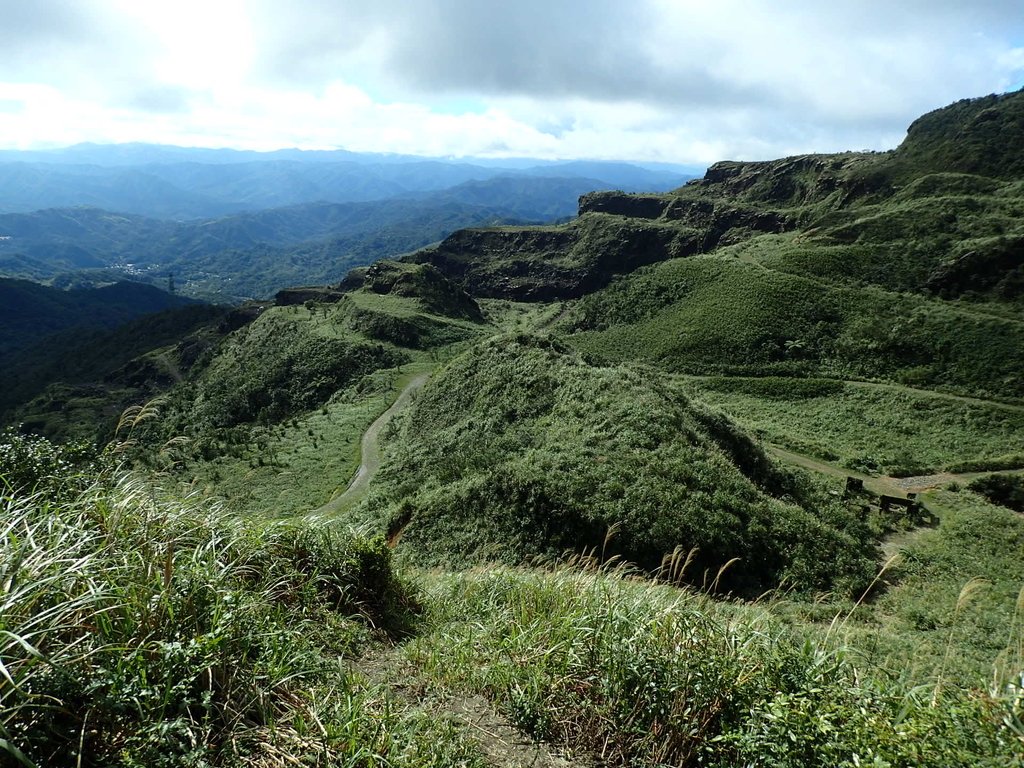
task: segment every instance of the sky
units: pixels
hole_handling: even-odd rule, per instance
[[[893,148],[914,117],[957,100],[1016,89],[1024,85],[1024,2],[970,0],[850,0],[841,3],[789,0],[172,0],[0,0],[0,148],[31,149],[87,143],[141,142],[263,150],[290,147],[461,157],[583,158],[702,164],[724,159],[764,159],[808,152]]]

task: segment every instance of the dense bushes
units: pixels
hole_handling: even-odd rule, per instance
[[[993,503],[1024,513],[1024,476],[997,474],[973,480],[967,488],[981,494]]]
[[[694,551],[688,578],[709,583],[735,557],[740,565],[726,572],[718,584],[724,589],[757,590],[785,579],[805,588],[861,585],[869,575],[872,548],[865,529],[843,508],[773,467],[753,442],[723,418],[705,412],[659,383],[656,371],[592,367],[552,339],[521,336],[490,340],[459,357],[423,389],[361,512],[401,536],[402,545],[417,561],[463,563],[488,557],[516,563],[533,556],[585,550],[616,554],[653,571],[678,548]]]
[[[0,752],[25,764],[108,766],[241,765],[282,739],[293,753],[303,754],[301,731],[317,718],[316,703],[330,700],[339,681],[334,655],[353,651],[373,628],[406,631],[416,605],[406,587],[392,574],[387,547],[321,526],[296,528],[247,526],[195,502],[167,499],[158,488],[136,476],[120,475],[110,487],[94,487],[77,498],[51,504],[37,496],[5,500],[0,555],[0,656],[6,681],[0,688]],[[369,731],[346,749],[363,750],[374,738]],[[347,726],[352,730],[368,727],[369,715]]]
[[[85,442],[57,444],[38,436],[21,434],[9,427],[0,433],[0,496],[37,494],[46,498],[60,498],[72,496],[91,483],[93,474],[98,467],[99,458],[94,447]]]
[[[194,402],[187,405],[187,420],[182,414],[182,420],[192,427],[199,425],[225,427],[244,422],[259,421],[272,422],[321,405],[343,385],[379,368],[396,366],[408,360],[400,351],[363,341],[318,335],[312,324],[297,323],[280,314],[265,313],[256,322],[237,333],[196,381],[194,393],[184,389],[180,394],[187,400],[194,395]]]

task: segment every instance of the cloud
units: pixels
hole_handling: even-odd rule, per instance
[[[444,154],[492,153],[666,159],[684,162],[776,156],[785,153],[893,146],[915,116],[955,100],[1015,88],[1024,80],[1024,21],[1017,2],[934,0],[860,0],[830,5],[790,0],[757,3],[741,0],[634,0],[481,2],[477,0],[289,0],[182,0],[171,2],[36,0],[0,0],[5,54],[0,61],[0,84],[31,86],[4,109],[5,129],[37,136],[77,136],[101,141],[130,134],[134,139],[269,147],[289,144]],[[30,127],[32,120],[61,112],[76,125]],[[473,104],[461,115],[452,105]]]
[[[0,39],[3,45],[3,58],[0,64],[0,82],[46,84],[95,99],[102,99],[120,89],[141,87],[152,75],[149,67],[150,57],[158,42],[157,36],[132,23],[131,19],[113,12],[114,5],[91,4],[69,0],[0,0]]]

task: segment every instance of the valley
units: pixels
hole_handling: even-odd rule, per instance
[[[920,117],[897,150],[713,164],[703,177],[665,191],[581,193],[575,216],[464,219],[419,207],[425,225],[403,240],[405,202],[360,209],[310,205],[195,224],[136,220],[136,237],[221,259],[221,233],[267,228],[250,276],[223,265],[257,300],[219,308],[176,300],[163,313],[56,339],[48,355],[39,339],[62,326],[58,302],[35,298],[49,324],[18,314],[32,343],[0,350],[18,371],[5,388],[1,465],[6,504],[0,750],[26,764],[70,764],[77,749],[127,764],[266,765],[853,765],[1009,766],[1024,760],[1024,293],[1024,91],[963,101]],[[303,286],[272,283],[264,265],[280,263],[293,216],[323,223],[322,236],[343,219],[389,244],[351,261],[318,244],[323,260],[304,259]],[[52,215],[96,241],[127,243],[106,214],[82,210],[3,219],[50,243]]]

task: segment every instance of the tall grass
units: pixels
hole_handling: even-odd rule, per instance
[[[1014,726],[1021,718],[1020,700],[1013,691],[990,694],[947,686],[935,703],[930,688],[918,688],[860,665],[840,637],[786,625],[772,617],[770,606],[741,606],[715,601],[702,594],[630,579],[630,573],[559,568],[551,572],[500,569],[436,577],[430,592],[440,628],[434,636],[412,643],[410,653],[427,674],[451,684],[484,691],[522,727],[534,734],[597,755],[609,764],[639,766],[827,766],[882,765],[987,766],[1019,765],[1024,743]]]
[[[353,693],[351,680],[338,665],[337,657],[355,652],[374,632],[408,632],[416,606],[411,594],[393,574],[386,546],[324,526],[285,527],[248,525],[194,499],[173,499],[137,474],[116,474],[109,484],[93,486],[74,500],[52,501],[41,495],[4,497],[0,533],[0,755],[22,765],[223,765],[288,763],[302,755],[321,755],[324,764],[382,765],[388,750],[407,750],[406,736],[391,731],[399,717],[381,717],[374,699]]]

